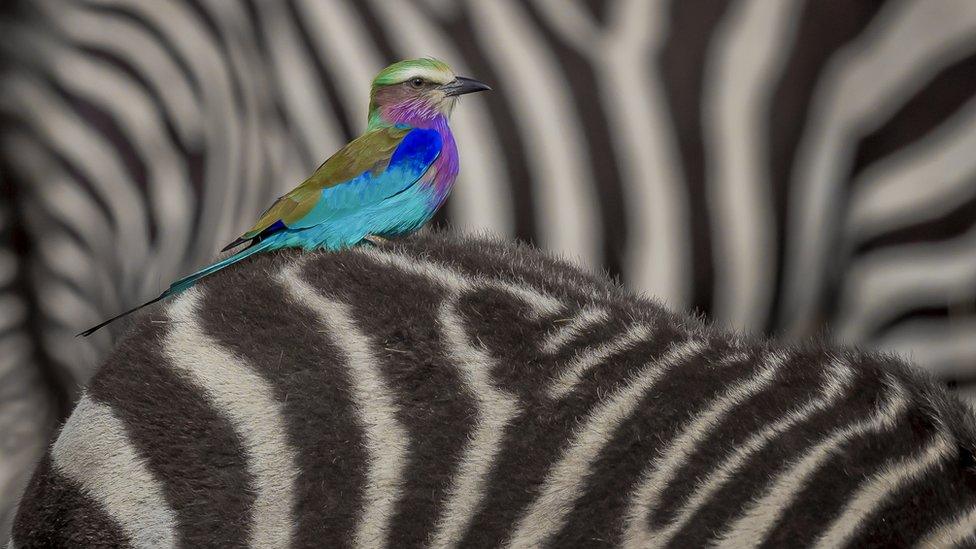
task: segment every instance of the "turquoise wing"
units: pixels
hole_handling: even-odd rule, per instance
[[[291,222],[285,221],[287,228],[306,228],[327,221],[332,217],[384,200],[402,192],[410,187],[424,175],[439,155],[442,147],[441,135],[435,130],[411,129],[404,137],[389,159],[385,169],[381,171],[367,170],[356,177],[342,183],[322,189],[318,203],[304,216]]]
[[[321,223],[338,214],[382,200],[408,188],[424,174],[440,153],[442,146],[440,134],[436,130],[396,127],[387,127],[368,132],[348,144],[329,158],[303,183],[278,199],[263,213],[254,225],[226,248],[288,228],[292,229],[305,228]]]

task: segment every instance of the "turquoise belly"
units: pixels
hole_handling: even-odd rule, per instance
[[[334,210],[329,212],[329,218],[314,226],[297,230],[286,230],[269,237],[277,241],[272,245],[276,248],[291,247],[299,247],[307,249],[338,249],[350,247],[358,244],[368,235],[395,237],[415,231],[424,225],[433,215],[436,210],[431,187],[423,184],[416,184],[398,194],[376,203],[346,210]]]

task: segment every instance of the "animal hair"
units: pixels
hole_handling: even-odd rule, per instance
[[[253,257],[138,317],[93,379],[35,472],[19,507],[13,537],[15,546],[290,546],[575,547],[599,545],[638,547],[751,544],[893,546],[971,541],[976,524],[975,413],[923,373],[896,358],[812,341],[788,344],[739,335],[671,310],[597,275],[525,245],[431,231],[378,246],[331,253],[283,251]]]

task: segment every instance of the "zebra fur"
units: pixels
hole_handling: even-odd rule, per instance
[[[530,247],[430,232],[378,247],[331,253],[284,252],[254,257],[139,317],[91,382],[36,471],[19,506],[13,536],[15,546],[416,547],[747,546],[946,545],[976,541],[976,418],[973,411],[926,375],[892,357],[810,343],[789,346],[738,336],[666,308]]]
[[[0,383],[11,389],[0,397],[0,431],[11,437],[0,457],[0,532],[8,531],[12,504],[49,437],[114,344],[114,329],[80,341],[75,332],[159,293],[161,283],[196,269],[275,198],[309,174],[328,154],[359,133],[366,114],[362,98],[374,72],[396,59],[434,54],[496,86],[492,98],[470,102],[457,114],[465,171],[439,221],[531,241],[613,273],[630,286],[745,331],[807,337],[827,328],[842,341],[903,354],[976,399],[976,360],[972,239],[976,205],[976,101],[976,4],[970,0],[838,2],[800,0],[644,1],[324,0],[238,1],[37,0],[0,3],[0,170],[10,189],[8,214],[0,220]]]

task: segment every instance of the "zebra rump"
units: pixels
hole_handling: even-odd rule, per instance
[[[946,545],[972,543],[976,529],[976,423],[973,411],[922,374],[893,357],[828,347],[816,341],[791,346],[742,337],[680,314],[529,247],[429,232],[382,246],[331,253],[283,252],[254,257],[141,316],[92,380],[32,477],[16,516],[12,546],[428,547],[731,546]]]

